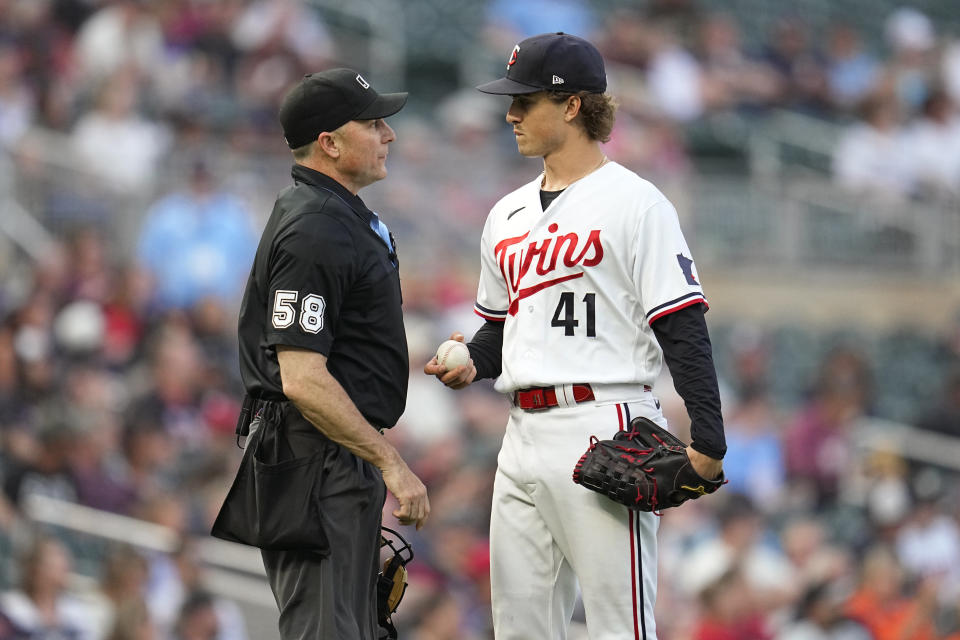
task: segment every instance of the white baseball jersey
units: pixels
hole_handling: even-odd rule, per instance
[[[705,300],[673,206],[654,186],[616,163],[609,163],[567,187],[543,212],[540,199],[540,177],[503,198],[491,211],[482,236],[482,269],[475,311],[486,319],[505,322],[501,373],[495,388],[504,393],[527,387],[590,383],[597,401],[570,405],[564,391],[564,405],[535,412],[512,407],[498,461],[491,516],[491,594],[495,634],[498,640],[554,640],[564,638],[578,589],[582,596],[589,636],[598,640],[656,640],[654,605],[656,598],[657,518],[653,514],[636,512],[571,482],[572,470],[594,434],[604,439],[627,427],[632,417],[641,415],[666,426],[659,403],[649,388],[659,374],[663,355],[649,324],[660,316]]]
[[[543,212],[539,196],[542,176],[502,198],[491,210],[484,228],[481,246],[481,273],[475,311],[488,320],[505,321],[501,373],[495,388],[504,393],[527,387],[577,383],[597,384],[597,389],[619,384],[654,385],[662,364],[662,352],[649,325],[657,318],[689,305],[706,302],[689,248],[682,234],[675,208],[655,186],[615,162],[610,162],[569,186]]]

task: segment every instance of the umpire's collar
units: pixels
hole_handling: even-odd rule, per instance
[[[294,180],[300,182],[316,186],[331,192],[350,207],[369,225],[373,219],[373,213],[363,202],[359,196],[353,194],[342,185],[332,178],[320,172],[300,164],[294,164],[291,173]]]

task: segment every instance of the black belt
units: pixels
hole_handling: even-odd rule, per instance
[[[256,417],[257,413],[265,404],[287,402],[286,398],[282,396],[273,397],[275,396],[256,397],[249,394],[245,394],[235,430],[239,447],[239,438],[248,436],[250,423]]]

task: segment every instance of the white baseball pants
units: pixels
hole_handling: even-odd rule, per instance
[[[565,640],[579,586],[585,610],[587,629],[591,640],[656,640],[653,615],[657,581],[657,515],[633,511],[571,481],[574,467],[587,448],[591,434],[605,440],[628,425],[631,418],[641,415],[667,426],[654,395],[647,391],[639,401],[599,405],[594,402],[533,412],[512,407],[498,461],[491,519],[491,579],[494,628],[496,640]]]

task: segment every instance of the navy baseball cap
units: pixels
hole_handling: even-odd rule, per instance
[[[288,146],[295,149],[313,141],[323,132],[332,131],[352,120],[369,120],[388,117],[398,112],[405,104],[408,93],[378,94],[357,71],[345,68],[337,68],[321,72],[308,74],[284,96],[280,107],[279,118]]]
[[[603,93],[607,86],[603,59],[598,50],[589,42],[579,37],[561,32],[537,35],[526,39],[515,46],[507,63],[506,77],[476,87],[479,91],[491,94],[516,95],[547,90],[551,91]]]

